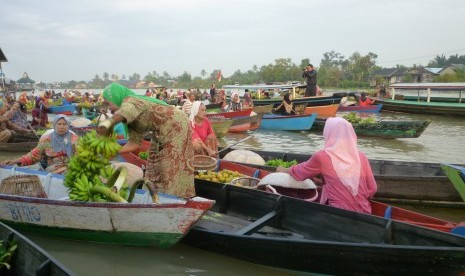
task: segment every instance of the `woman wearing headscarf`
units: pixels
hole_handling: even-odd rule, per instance
[[[192,104],[194,103],[195,99],[195,94],[192,92],[187,95],[188,99],[186,100],[182,106],[181,110],[188,116],[189,116],[191,112]]]
[[[239,111],[243,109],[242,103],[237,92],[234,92],[231,97],[230,106],[229,106],[230,111]]]
[[[146,178],[150,189],[154,194],[154,200],[156,200],[156,192],[171,194],[180,197],[189,198],[195,196],[193,159],[194,151],[192,143],[192,130],[187,116],[180,110],[175,107],[157,99],[136,94],[129,89],[119,84],[113,83],[105,88],[103,94],[104,101],[114,113],[112,118],[101,123],[96,131],[102,134],[106,133],[113,123],[127,122],[129,139],[127,144],[120,149],[120,153],[130,152],[140,148],[145,132],[153,131],[146,172]]]
[[[206,106],[199,101],[195,101],[192,106],[192,107],[189,119],[192,125],[193,132],[192,136],[192,140],[194,147],[195,153],[201,155],[206,155],[216,157],[218,150],[218,141],[216,136],[212,128],[211,123],[206,116]]]
[[[33,133],[33,130],[29,130],[19,125],[14,123],[14,119],[17,113],[21,113],[19,103],[16,103],[11,106],[7,103],[0,99],[0,143],[4,143],[11,142],[14,138],[16,132],[24,134]]]
[[[47,111],[47,107],[44,101],[41,97],[36,97],[35,102],[36,102],[35,107],[32,111],[32,121],[31,126],[36,128],[45,127],[49,123],[48,118]]]
[[[253,101],[250,93],[248,89],[246,89],[243,97],[244,101],[243,102],[243,107],[246,108],[252,108],[253,106]]]
[[[46,171],[56,173],[61,173],[66,170],[66,166],[75,151],[75,147],[78,137],[76,134],[69,130],[70,126],[70,121],[67,116],[61,114],[54,117],[53,124],[53,130],[45,133],[40,139],[37,146],[28,153],[18,158],[2,162],[1,165],[13,165],[17,164],[21,166],[27,166],[35,164],[44,159],[46,163]]]
[[[283,98],[283,102],[275,109],[275,113],[277,114],[286,115],[295,115],[296,113],[294,109],[294,106],[292,102],[292,96],[289,94],[291,93],[286,93]]]
[[[289,173],[294,178],[300,181],[322,175],[323,180],[323,188],[320,203],[344,209],[366,213],[371,213],[371,206],[369,200],[377,191],[377,186],[367,157],[357,149],[357,138],[351,123],[342,118],[335,117],[327,119],[325,125],[323,133],[325,144],[324,149],[317,152],[307,161],[289,168],[278,167],[276,171]]]

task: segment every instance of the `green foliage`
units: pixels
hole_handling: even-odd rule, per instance
[[[7,267],[5,268],[10,269],[10,263],[12,256],[14,252],[17,248],[17,244],[15,240],[14,240],[10,242],[5,245],[3,241],[0,240],[0,269],[4,268],[2,267]]]
[[[350,112],[350,113],[343,116],[344,119],[353,124],[365,124],[376,123],[376,119],[372,117],[363,118],[359,116],[354,112]]]
[[[273,159],[266,162],[265,165],[275,167],[281,166],[282,167],[288,168],[294,165],[296,165],[299,163],[295,160],[291,161],[284,161],[281,159]]]

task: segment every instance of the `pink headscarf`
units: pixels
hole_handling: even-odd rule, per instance
[[[358,194],[358,190],[359,184],[361,167],[359,153],[357,146],[357,137],[351,123],[342,118],[334,117],[326,120],[326,121],[323,133],[325,144],[324,150],[330,157],[333,167],[344,186],[349,189],[349,190],[354,197]]]

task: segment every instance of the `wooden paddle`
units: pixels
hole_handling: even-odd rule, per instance
[[[242,139],[237,142],[236,142],[232,144],[227,147],[224,148],[217,152],[219,153],[228,149],[245,141],[251,138],[253,136],[249,136],[247,137]]]

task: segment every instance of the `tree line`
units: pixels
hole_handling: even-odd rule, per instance
[[[88,88],[102,88],[113,82],[118,82],[132,87],[138,82],[143,81],[170,88],[208,88],[211,84],[222,85],[234,84],[279,83],[293,81],[305,81],[302,77],[302,71],[311,61],[307,58],[303,59],[298,63],[293,62],[290,58],[278,58],[272,63],[260,66],[255,65],[247,71],[236,70],[231,76],[223,76],[221,82],[217,81],[218,69],[208,73],[204,69],[200,71],[200,76],[193,76],[185,70],[180,76],[171,75],[165,71],[159,73],[155,71],[149,72],[143,77],[137,73],[128,76],[124,75],[111,74],[104,72],[100,77],[97,73],[91,81],[72,81],[60,83],[60,87],[70,89],[74,88],[78,85],[84,85]],[[364,55],[357,52],[347,57],[338,52],[332,51],[323,54],[319,67],[316,63],[318,74],[318,85],[322,87],[341,88],[363,88],[368,87],[374,73],[382,68],[376,65],[377,54],[370,52]],[[439,55],[429,62],[426,67],[445,67],[451,64],[465,64],[465,55],[460,56],[456,54],[448,57]],[[435,81],[442,82],[452,82],[465,81],[465,71],[463,68],[458,70],[456,75],[436,77]],[[400,64],[395,67],[406,67]]]

